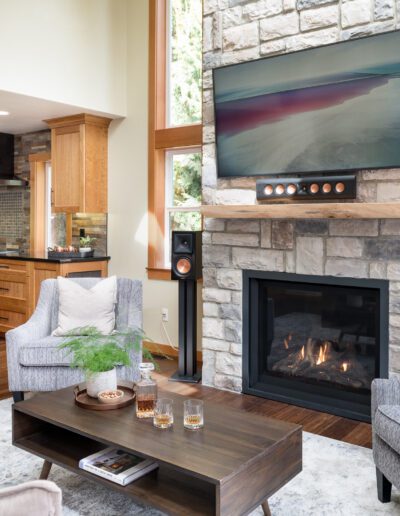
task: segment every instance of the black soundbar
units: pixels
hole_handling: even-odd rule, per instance
[[[356,179],[355,175],[344,175],[340,176],[300,177],[293,177],[279,178],[275,177],[266,179],[257,180],[256,185],[256,190],[257,200],[261,201],[272,200],[285,200],[292,199],[296,200],[327,199],[352,199],[356,198]]]

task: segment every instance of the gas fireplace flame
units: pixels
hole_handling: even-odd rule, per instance
[[[349,363],[345,362],[342,363],[340,368],[342,372],[347,372],[349,368]]]
[[[303,345],[300,351],[300,356],[301,360],[304,360],[305,356],[305,349],[304,345]]]
[[[292,334],[288,334],[288,335],[284,340],[284,345],[285,349],[289,349],[289,342],[290,342],[292,338]]]
[[[327,360],[327,355],[329,344],[326,342],[325,341],[319,349],[318,359],[317,357],[316,365],[319,365],[323,363]]]

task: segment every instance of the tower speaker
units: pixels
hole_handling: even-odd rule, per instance
[[[197,356],[196,351],[197,329],[197,280],[201,278],[202,272],[201,245],[202,241],[201,232],[181,231],[173,231],[172,236],[171,263],[171,279],[179,281],[179,344],[178,371],[169,379],[172,381],[180,381],[192,383],[196,383],[201,379],[201,375],[197,371]]]

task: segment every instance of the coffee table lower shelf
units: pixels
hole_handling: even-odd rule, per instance
[[[13,444],[48,461],[103,485],[129,496],[138,502],[150,505],[171,514],[188,515],[216,515],[216,485],[191,476],[163,464],[156,470],[126,486],[122,486],[79,468],[79,459],[104,448],[108,444],[99,442],[74,432],[51,424],[22,413],[14,411],[14,418],[18,418],[19,428],[24,429],[24,436],[15,436]]]

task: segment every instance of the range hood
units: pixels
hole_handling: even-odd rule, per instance
[[[27,186],[27,182],[18,178],[14,174],[14,135],[5,133],[0,133],[0,187],[16,187]]]

